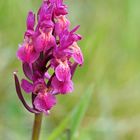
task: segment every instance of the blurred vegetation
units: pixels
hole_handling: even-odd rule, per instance
[[[140,38],[140,31],[139,27],[140,23],[140,0],[80,0],[70,0],[66,1],[69,7],[69,17],[71,21],[72,27],[80,23],[81,27],[79,33],[83,35],[83,40],[79,44],[83,51],[85,59],[84,67],[78,68],[74,76],[75,88],[74,93],[58,97],[58,102],[48,117],[44,116],[41,134],[41,140],[45,140],[49,137],[50,140],[66,140],[69,133],[72,134],[72,138],[76,140],[140,140],[140,92]],[[33,120],[33,114],[28,113],[22,106],[16,95],[12,73],[12,72],[17,69],[21,79],[23,75],[20,62],[17,59],[15,54],[19,43],[21,43],[23,38],[23,34],[25,30],[25,22],[27,13],[31,8],[35,13],[42,0],[0,0],[0,96],[0,140],[27,140],[31,138],[31,132]],[[31,98],[25,95],[28,101]],[[93,84],[95,88],[91,88]]]

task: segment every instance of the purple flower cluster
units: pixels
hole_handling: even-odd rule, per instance
[[[83,64],[83,56],[81,51],[77,43],[77,41],[81,40],[81,35],[74,33],[78,30],[79,26],[76,26],[73,30],[69,30],[70,24],[69,20],[66,18],[67,12],[67,6],[63,4],[63,0],[44,0],[37,14],[37,18],[36,20],[35,15],[31,10],[28,14],[27,19],[27,29],[24,35],[24,39],[23,43],[19,47],[17,53],[17,57],[22,61],[22,65],[24,73],[28,80],[22,78],[21,85],[15,72],[14,74],[17,93],[24,106],[31,112],[36,113],[45,112],[43,113],[48,114],[49,110],[56,104],[56,99],[55,95],[60,94],[64,94],[69,93],[73,91],[73,85],[72,78],[75,70],[78,64],[81,65]],[[25,101],[22,95],[20,87],[21,86],[23,90],[27,93],[32,93],[32,98],[33,108],[29,107]],[[34,22],[37,21],[37,24]]]

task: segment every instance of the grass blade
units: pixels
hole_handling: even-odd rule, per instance
[[[67,115],[69,116],[65,118],[63,122],[62,120],[62,123],[55,129],[54,130],[50,136],[49,135],[48,140],[55,140],[59,138],[62,133],[64,133],[64,130],[68,129],[70,130],[70,134],[71,138],[73,138],[83,119],[88,108],[89,104],[90,103],[93,92],[93,85],[89,86],[86,91],[76,108],[69,114],[71,115]],[[69,128],[67,127],[70,126]]]

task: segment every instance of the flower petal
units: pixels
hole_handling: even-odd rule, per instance
[[[57,0],[56,3],[56,7],[54,11],[55,11],[55,14],[56,16],[65,15],[68,13],[67,8],[67,6],[63,4],[62,0]]]
[[[31,93],[33,90],[33,84],[32,84],[26,80],[24,79],[22,79],[21,84],[21,86],[26,93]]]
[[[56,35],[60,35],[60,33],[67,29],[68,29],[68,28],[70,25],[70,21],[64,16],[58,16],[57,19],[57,21],[55,25],[55,31]]]
[[[83,65],[84,58],[83,60],[83,55],[81,50],[77,44],[75,41],[71,47],[73,51],[73,55],[72,55],[74,60],[76,60],[74,61],[81,65],[82,63]]]
[[[22,65],[23,71],[25,75],[28,79],[33,80],[33,72],[29,64],[27,63],[23,63]]]
[[[62,82],[60,81],[55,77],[52,79],[52,85],[54,89],[54,93],[59,93],[64,94],[69,93],[73,91],[73,82],[71,80]]]
[[[67,81],[71,79],[71,73],[68,63],[67,65],[67,61],[63,62],[59,62],[61,63],[56,67],[55,71],[56,77],[57,77],[59,81]]]
[[[17,52],[17,56],[21,61],[26,62],[26,56],[25,47],[23,45],[19,45],[18,51]]]
[[[39,57],[39,53],[38,53],[34,50],[33,46],[25,46],[29,44],[22,44],[24,45],[19,45],[19,48],[17,52],[17,57],[23,62],[32,63]]]
[[[27,29],[29,29],[33,30],[35,23],[35,14],[31,11],[29,11],[27,19]]]
[[[45,44],[44,46],[45,41],[43,35],[41,34],[36,38],[35,45],[35,50],[38,52],[40,52],[44,50]]]
[[[39,93],[35,99],[34,102],[35,108],[40,111],[46,113],[44,114],[48,114],[48,111],[56,104],[56,100],[55,96],[48,93],[45,94]]]
[[[47,31],[49,32],[44,33],[42,30],[41,33],[36,39],[35,44],[35,50],[38,52],[45,51],[56,45],[54,36],[52,34],[52,29],[51,29],[49,30]]]
[[[65,6],[59,6],[55,11],[55,15],[57,16],[64,15],[68,14],[67,10]]]
[[[40,54],[34,50],[31,52],[30,51],[29,58],[27,56],[27,62],[30,63],[34,63],[38,58]]]

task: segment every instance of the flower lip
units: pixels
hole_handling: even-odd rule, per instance
[[[54,95],[48,93],[44,94],[39,93],[35,99],[34,102],[35,108],[42,112],[43,112],[48,115],[48,111],[56,104],[56,99]]]
[[[58,94],[59,93],[63,94],[70,93],[73,91],[73,84],[72,80],[66,81],[59,81],[56,76],[54,77],[53,77],[52,81],[52,85],[55,90],[54,89],[53,94]]]
[[[55,70],[56,76],[57,77],[59,81],[67,81],[71,79],[71,75],[69,66],[68,65],[67,60],[63,61],[65,62],[60,61],[59,65],[57,66]]]

